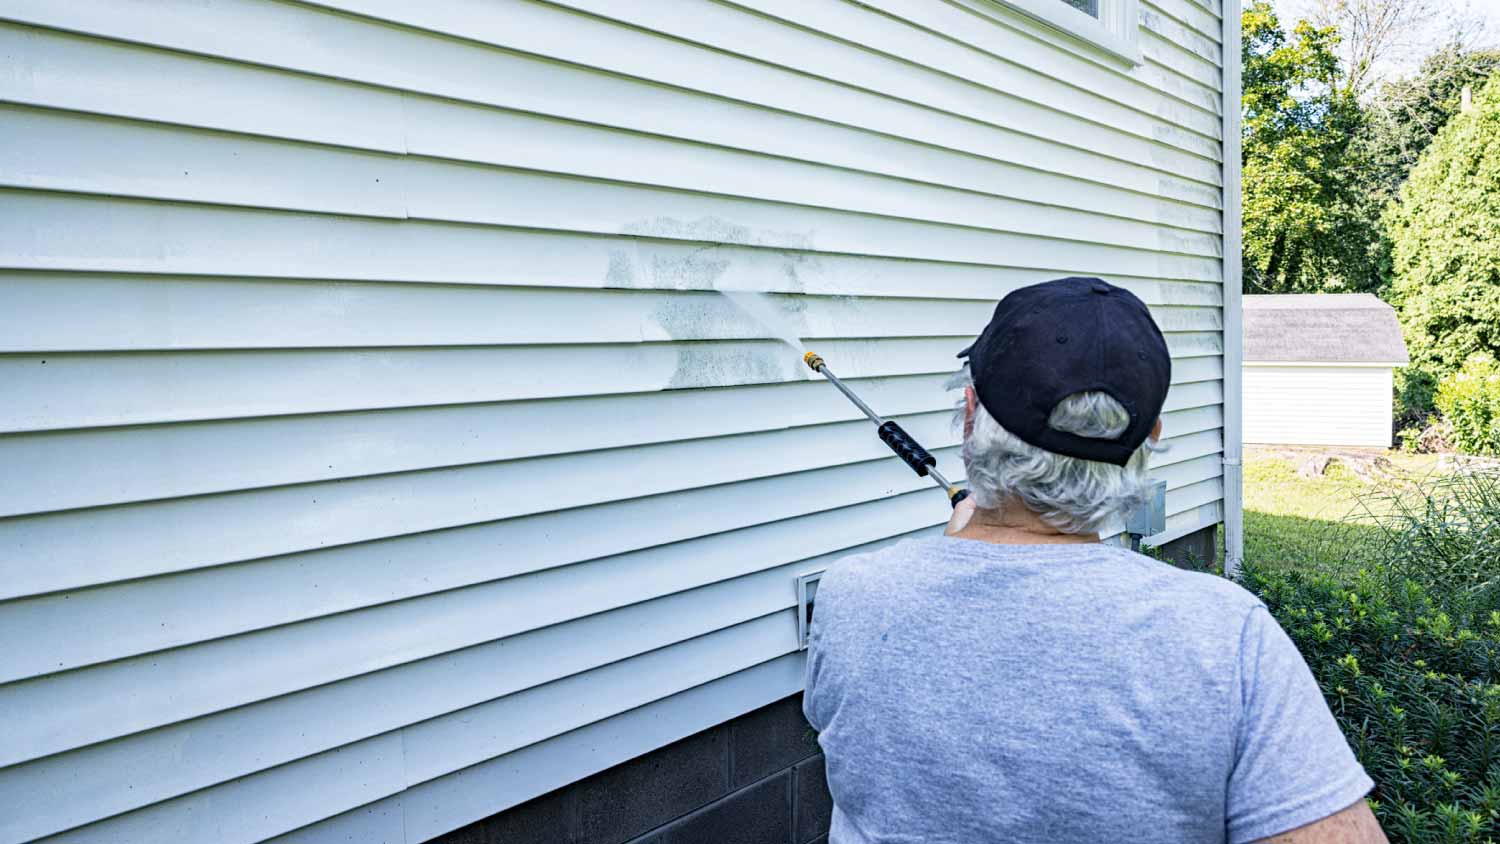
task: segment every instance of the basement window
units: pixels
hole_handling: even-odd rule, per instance
[[[1020,13],[1031,20],[1133,65],[1139,65],[1142,60],[1138,44],[1139,0],[957,0],[969,8],[995,16],[995,8],[1000,7]]]

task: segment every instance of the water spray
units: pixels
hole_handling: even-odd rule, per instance
[[[807,352],[802,359],[810,369],[821,374],[841,392],[877,426],[877,433],[881,440],[919,476],[931,478],[947,495],[951,505],[955,507],[969,495],[967,490],[949,483],[936,467],[936,459],[895,422],[881,417],[830,371],[822,357],[814,352]]]

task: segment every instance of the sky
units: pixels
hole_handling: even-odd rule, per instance
[[[1470,18],[1482,24],[1482,30],[1475,42],[1475,46],[1489,46],[1500,47],[1500,0],[1431,0],[1442,12],[1432,17],[1430,24],[1413,36],[1411,43],[1393,52],[1379,70],[1380,75],[1387,77],[1398,76],[1415,69],[1427,52],[1448,40],[1449,28],[1455,19]],[[1273,0],[1273,4],[1285,24],[1289,25],[1315,5],[1318,0]]]

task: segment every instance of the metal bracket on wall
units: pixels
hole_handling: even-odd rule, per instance
[[[823,574],[823,570],[799,576],[796,581],[798,620],[798,635],[799,649],[806,649],[808,645],[808,638],[819,580]]]

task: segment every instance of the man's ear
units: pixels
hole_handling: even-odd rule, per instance
[[[1153,442],[1160,440],[1163,429],[1163,424],[1162,419],[1158,417],[1150,433],[1150,437]]]
[[[965,405],[964,428],[964,436],[966,439],[972,434],[973,426],[977,403],[977,396],[972,386],[965,388]]]

